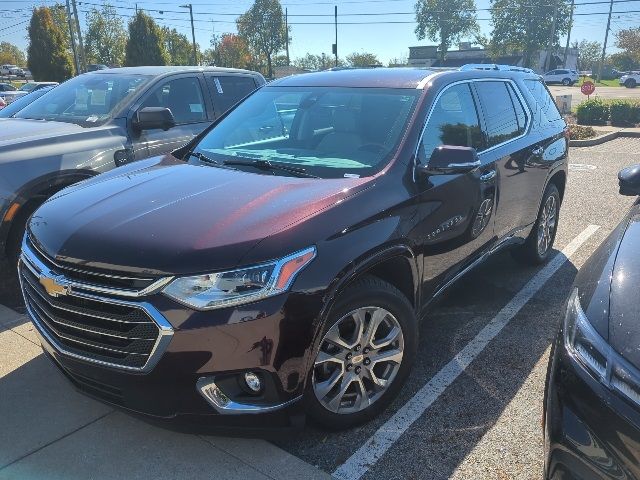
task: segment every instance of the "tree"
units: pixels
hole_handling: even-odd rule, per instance
[[[549,6],[549,0],[491,0],[492,7],[491,11],[493,31],[491,44],[495,55],[507,54],[518,52],[523,55],[523,62],[525,67],[532,67],[533,60],[536,52],[547,47],[553,24],[554,8]],[[570,17],[570,4],[559,0],[555,0],[557,5],[556,27],[552,45],[557,45],[560,37],[568,32]]]
[[[335,56],[324,53],[318,55],[309,53],[307,53],[304,57],[300,57],[293,60],[292,64],[298,68],[309,70],[324,70],[329,69],[335,66]],[[345,66],[344,60],[339,59],[338,66]]]
[[[250,51],[244,39],[238,35],[230,33],[225,33],[220,36],[214,36],[211,40],[211,49],[204,52],[207,59],[207,63],[217,66],[232,68],[250,68],[255,64]]]
[[[125,49],[127,41],[127,33],[122,20],[117,14],[116,9],[112,6],[105,3],[100,10],[94,7],[87,13],[86,18],[87,29],[84,44],[88,62],[113,66],[119,66],[124,63],[125,55]]]
[[[354,67],[367,67],[377,65],[381,65],[381,63],[375,54],[366,52],[354,52],[346,56],[346,61],[349,66]]]
[[[620,30],[615,34],[616,38],[616,46],[622,50],[626,54],[635,60],[636,64],[640,62],[640,27],[632,28]]]
[[[8,42],[0,42],[0,64],[14,64],[20,66],[24,66],[26,63],[26,58],[24,52],[15,45]]]
[[[150,16],[139,10],[135,17],[129,22],[129,36],[125,50],[125,65],[130,66],[153,65],[167,65],[169,62],[169,56],[164,45],[162,32],[159,26]]]
[[[55,24],[58,28],[62,34],[64,39],[64,45],[71,56],[71,44],[69,26],[67,13],[65,4],[60,3],[56,3],[50,7],[51,13]],[[75,23],[72,23],[74,34],[77,39],[77,30],[75,27]]]
[[[606,60],[606,63],[610,65],[617,70],[623,72],[629,71],[637,69],[640,64],[638,61],[628,54],[624,52],[619,52],[609,55]]]
[[[30,41],[28,48],[28,66],[35,80],[44,80],[61,82],[72,76],[73,70],[71,58],[64,44],[64,36],[54,21],[50,8],[44,7],[34,8],[28,29],[28,33]]]
[[[169,63],[172,65],[193,65],[193,46],[186,35],[179,33],[175,28],[171,29],[165,26],[162,30],[165,47],[169,56]]]
[[[595,41],[582,40],[578,45],[578,61],[580,70],[590,70],[595,71],[601,58],[602,46],[599,42]]]
[[[475,11],[475,0],[418,0],[415,7],[417,25],[415,31],[416,35],[419,40],[426,38],[439,42],[439,51],[440,59],[444,60],[446,53],[452,45],[464,37],[475,34],[478,30]]]
[[[273,77],[272,60],[273,55],[279,52],[285,47],[289,33],[286,29],[283,12],[279,0],[256,0],[251,8],[236,20],[239,35],[244,38],[247,44],[252,50],[256,57],[264,56],[267,63],[267,74],[269,78]]]

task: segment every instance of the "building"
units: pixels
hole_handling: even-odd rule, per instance
[[[510,55],[505,55],[492,58],[487,50],[481,47],[475,47],[469,42],[464,42],[459,45],[459,50],[451,50],[447,52],[444,61],[440,60],[437,46],[415,46],[409,47],[409,54],[408,65],[413,67],[432,68],[458,68],[466,64],[488,64],[493,63],[517,66],[523,66],[523,55],[517,52]],[[561,67],[577,70],[578,50],[570,48],[567,53],[566,66],[564,62],[564,49],[557,49],[552,55],[549,65],[549,70]],[[534,54],[534,61],[533,70],[539,73],[543,73],[547,52],[542,50]]]

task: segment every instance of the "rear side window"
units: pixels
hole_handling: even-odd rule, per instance
[[[524,84],[527,88],[535,100],[535,104],[533,109],[534,113],[534,118],[540,123],[550,122],[558,120],[562,118],[560,113],[547,88],[541,80],[524,80]]]
[[[486,128],[486,134],[488,147],[495,146],[518,136],[522,133],[519,125],[518,118],[508,87],[507,83],[500,81],[488,81],[486,82],[476,82],[475,85],[483,110]]]
[[[434,149],[441,145],[473,147],[480,150],[482,146],[482,138],[476,106],[468,84],[460,84],[451,87],[444,91],[435,104],[423,134],[420,150],[421,161],[426,162],[431,156]]]
[[[244,76],[209,76],[206,77],[209,83],[209,87],[213,93],[214,99],[214,106],[217,114],[221,115],[254,90],[256,89],[256,84],[253,78]]]

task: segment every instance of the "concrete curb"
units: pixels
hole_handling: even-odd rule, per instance
[[[640,128],[621,128],[623,129],[616,130],[591,139],[577,140],[569,140],[569,146],[574,147],[586,147],[599,145],[617,138],[640,138]]]

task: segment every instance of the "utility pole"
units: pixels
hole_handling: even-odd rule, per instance
[[[75,43],[75,38],[72,20],[71,15],[71,11],[70,4],[69,0],[66,0],[66,11],[68,23],[69,32],[70,36],[70,42],[74,60],[74,64],[76,73],[76,75],[80,74],[80,68],[79,63],[78,56]]]
[[[335,37],[335,42],[333,46],[333,51],[335,58],[335,67],[339,66],[338,65],[338,35],[337,14],[337,5],[335,5],[334,8],[334,15]]]
[[[597,77],[596,81],[599,82],[601,81],[602,73],[603,66],[606,54],[606,50],[608,41],[608,37],[610,29],[611,19],[612,15],[612,11],[614,0],[610,0],[610,5],[607,24],[602,52],[601,58],[599,64]]]
[[[291,65],[290,64],[289,43],[289,39],[288,18],[288,10],[289,9],[285,8],[285,24],[286,44],[286,52],[287,66]]]
[[[78,14],[77,9],[76,0],[72,0],[73,11],[77,30],[78,37],[79,55],[80,70],[78,73],[86,71],[86,58],[83,43],[82,36]]]
[[[568,50],[570,46],[571,30],[572,30],[574,10],[575,4],[575,0],[572,0],[571,3],[570,19],[569,24],[569,29],[568,31],[566,44],[564,52],[563,65],[566,69],[567,67],[567,62]]]
[[[550,63],[556,28],[558,11],[558,4],[559,0],[555,0],[554,3],[553,19],[547,49],[546,56],[544,64],[544,71],[547,72],[550,67]]]
[[[193,52],[193,56],[194,66],[198,65],[197,56],[197,50],[195,38],[194,22],[193,15],[192,4],[184,4],[186,5],[181,5],[180,8],[187,8],[189,9],[191,25],[192,34]]]

